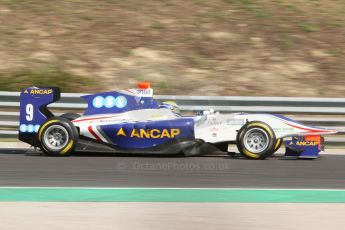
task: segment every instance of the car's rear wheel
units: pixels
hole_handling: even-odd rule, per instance
[[[272,129],[266,124],[262,122],[258,122],[250,122],[243,126],[239,132],[237,136],[237,142],[236,142],[238,149],[242,155],[250,159],[264,159],[269,156],[273,154],[274,152],[276,141],[275,135]]]
[[[77,143],[78,139],[78,132],[75,126],[68,120],[64,118],[60,117],[53,117],[45,122],[40,128],[39,131],[38,136],[41,143],[41,148],[43,152],[47,155],[52,156],[70,156],[75,147]]]

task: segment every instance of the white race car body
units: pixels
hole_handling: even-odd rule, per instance
[[[83,115],[54,117],[45,106],[60,99],[60,91],[56,88],[42,88],[32,87],[23,90],[21,97],[21,113],[19,138],[23,141],[38,147],[42,146],[46,153],[59,154],[65,154],[74,151],[105,151],[139,153],[177,153],[182,152],[186,155],[196,155],[202,152],[203,143],[219,146],[223,145],[222,150],[227,151],[224,147],[229,143],[243,144],[238,146],[240,151],[250,158],[265,157],[274,152],[274,147],[279,145],[282,139],[288,137],[306,136],[311,135],[316,136],[336,133],[337,131],[308,126],[279,115],[263,114],[248,114],[244,113],[222,114],[211,110],[201,112],[194,116],[182,116],[170,108],[171,105],[161,106],[153,98],[153,92],[151,88],[143,89],[135,89],[102,93],[84,96],[82,97],[88,102],[88,107]],[[65,143],[61,140],[70,141]],[[61,148],[57,146],[60,142]],[[249,153],[246,149],[250,149]]]
[[[248,114],[244,113],[222,114],[218,112],[204,111],[203,115],[187,118],[193,118],[194,122],[194,131],[195,139],[199,139],[209,143],[233,142],[236,141],[238,132],[247,122],[259,121],[267,124],[274,132],[277,139],[295,136],[320,135],[323,135],[336,133],[336,131],[327,129],[308,126],[302,124],[298,122],[282,116],[269,114]],[[94,139],[100,138],[102,141],[107,142],[106,138],[94,128],[89,129],[90,125],[92,127],[104,126],[117,124],[162,121],[168,123],[184,117],[178,116],[169,109],[144,109],[139,111],[135,110],[117,114],[104,114],[93,116],[84,116],[72,121],[76,127],[78,127],[80,131],[80,135]],[[99,135],[96,136],[92,133],[94,132]]]
[[[254,114],[238,113],[230,114],[210,113],[207,111],[208,115],[205,115],[198,118],[195,127],[195,137],[204,140],[207,142],[214,143],[230,141],[236,141],[238,132],[246,123],[250,122],[259,121],[267,124],[274,132],[277,139],[295,136],[320,135],[333,134],[337,131],[303,125],[298,122],[282,116],[269,114]]]

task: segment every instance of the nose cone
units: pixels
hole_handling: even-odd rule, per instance
[[[288,123],[288,125],[292,127],[300,130],[304,133],[307,133],[309,135],[321,135],[334,134],[338,132],[337,130],[326,129],[324,128],[308,126],[303,125],[295,123]]]
[[[335,134],[339,132],[336,130],[327,130],[329,129],[326,130],[327,134]]]

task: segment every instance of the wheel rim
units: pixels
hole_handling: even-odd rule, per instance
[[[244,144],[246,149],[253,153],[260,153],[262,152],[268,147],[269,143],[269,138],[267,133],[263,130],[259,128],[253,128],[246,132],[246,133],[244,137]]]
[[[44,134],[44,137],[43,137],[45,145],[50,149],[53,150],[60,150],[67,145],[69,137],[68,131],[63,127],[59,125],[55,125],[48,127]]]

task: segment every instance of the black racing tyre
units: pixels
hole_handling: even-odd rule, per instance
[[[76,128],[71,121],[65,118],[61,117],[54,117],[49,119],[44,123],[41,126],[38,133],[38,138],[41,144],[41,149],[46,155],[51,156],[70,156],[78,142],[78,132]]]
[[[257,121],[253,121],[248,123],[242,127],[238,133],[236,143],[237,147],[241,154],[247,158],[252,159],[264,159],[273,154],[275,149],[276,139],[275,135],[272,129],[266,124],[262,122]]]
[[[277,139],[276,142],[275,146],[274,151],[272,154],[272,155],[279,150],[282,145],[283,141],[283,139],[281,138],[279,139]]]
[[[60,116],[61,117],[62,117],[70,121],[74,120],[80,117],[81,115],[74,113],[66,113]]]
[[[277,152],[280,148],[282,146],[283,140],[281,137],[280,139],[276,139],[275,148],[274,146],[274,150],[270,155],[266,156],[269,157],[273,156],[273,154]]]

